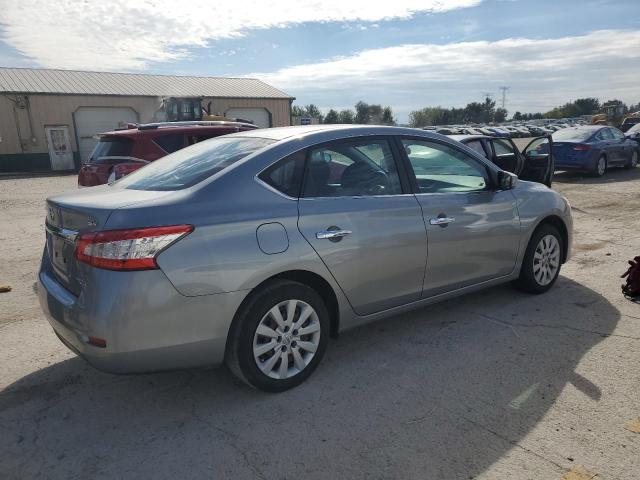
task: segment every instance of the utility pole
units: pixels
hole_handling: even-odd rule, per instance
[[[506,104],[506,92],[511,88],[507,86],[502,86],[498,88],[502,91],[502,109],[504,109]]]

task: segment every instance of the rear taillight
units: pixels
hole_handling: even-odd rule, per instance
[[[585,145],[579,144],[574,146],[573,145],[573,150],[576,151],[586,151],[591,149],[592,148],[588,145]]]
[[[79,261],[98,268],[113,270],[140,270],[157,269],[156,257],[159,253],[178,240],[193,231],[193,225],[176,225],[168,226],[121,230],[116,230],[87,233],[80,236],[76,242],[75,258]]]

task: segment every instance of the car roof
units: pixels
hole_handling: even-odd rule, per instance
[[[342,124],[324,124],[320,125],[280,127],[264,129],[249,130],[232,134],[231,135],[246,137],[252,137],[272,139],[277,141],[295,137],[299,137],[319,134],[331,132],[343,132],[348,134],[348,136],[367,135],[399,135],[430,136],[432,139],[435,134],[442,139],[442,135],[431,133],[434,131],[405,127],[365,125]]]

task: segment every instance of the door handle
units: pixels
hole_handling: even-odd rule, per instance
[[[451,223],[455,222],[455,218],[442,216],[443,217],[439,216],[438,217],[434,217],[429,220],[430,225],[436,225],[445,226]]]
[[[338,229],[334,230],[328,230],[320,231],[316,233],[316,239],[327,239],[331,240],[340,239],[343,237],[352,233],[353,232],[349,230]]]

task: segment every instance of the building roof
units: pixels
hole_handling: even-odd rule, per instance
[[[0,67],[0,93],[26,93],[94,95],[142,96],[209,97],[293,99],[289,95],[257,79],[251,78],[202,77],[188,76],[158,75],[42,69]]]

